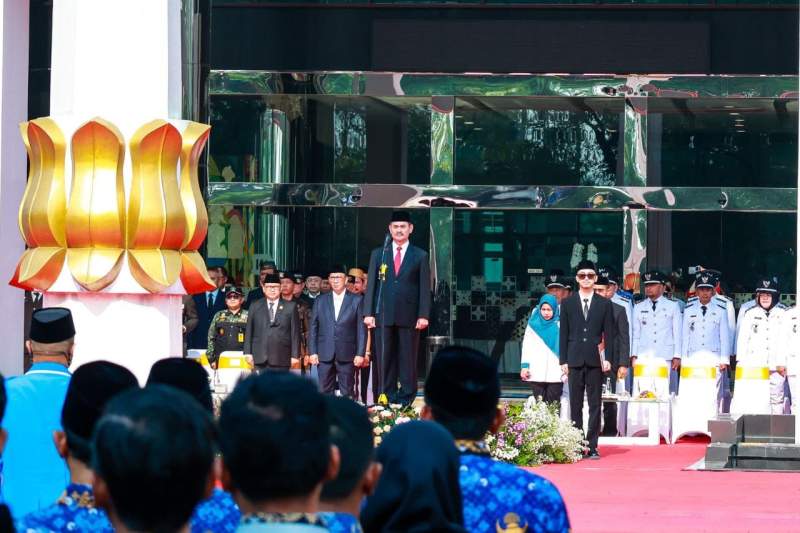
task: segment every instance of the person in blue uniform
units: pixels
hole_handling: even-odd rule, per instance
[[[3,458],[2,494],[13,516],[22,516],[53,503],[59,496],[69,481],[69,471],[53,445],[53,432],[61,430],[60,415],[71,375],[68,369],[73,355],[75,330],[71,312],[64,308],[42,308],[32,314],[29,338],[25,346],[32,356],[33,364],[24,376],[7,378],[6,383],[8,402],[5,423],[9,436]]]
[[[147,382],[148,386],[158,384],[170,386],[185,392],[195,399],[203,409],[213,416],[213,400],[207,372],[194,360],[178,358],[167,358],[156,362],[151,369]],[[237,529],[241,514],[239,508],[229,493],[216,487],[210,496],[197,505],[190,521],[190,533],[232,533]]]
[[[328,395],[324,398],[328,405],[331,441],[339,449],[341,462],[336,478],[323,485],[320,503],[321,516],[332,533],[360,533],[362,529],[358,519],[363,499],[373,493],[379,479],[382,468],[375,460],[374,455],[373,427],[366,409],[350,399]]]
[[[5,414],[7,399],[5,385],[5,381],[1,373],[0,375],[0,455],[1,457],[7,438],[7,433],[3,426],[3,418]],[[3,503],[0,503],[0,531],[14,531],[14,525],[8,506]]]
[[[130,371],[119,365],[104,361],[95,361],[84,364],[76,370],[68,387],[61,415],[63,431],[57,431],[54,436],[55,447],[68,466],[71,480],[60,497],[51,505],[28,514],[17,521],[16,528],[19,533],[50,531],[75,531],[112,532],[112,526],[105,512],[96,507],[92,486],[91,453],[90,444],[92,432],[105,406],[111,398],[125,390],[138,387],[138,381]]]
[[[564,502],[557,488],[549,481],[538,475],[509,464],[493,460],[483,439],[488,432],[496,433],[504,421],[503,410],[498,407],[500,388],[496,365],[488,356],[470,348],[452,346],[441,349],[434,359],[425,384],[425,405],[422,411],[422,418],[436,421],[450,431],[461,454],[460,483],[463,500],[465,530],[475,533],[492,533],[499,531],[569,532],[570,524]]]

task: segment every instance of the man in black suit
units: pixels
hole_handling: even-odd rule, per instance
[[[293,366],[299,367],[300,331],[298,312],[294,301],[287,301],[280,298],[280,279],[277,274],[271,274],[266,276],[262,287],[265,297],[254,302],[248,312],[243,351],[246,356],[251,356],[257,370],[288,370]]]
[[[311,364],[317,364],[321,391],[328,394],[335,393],[337,382],[342,395],[352,399],[356,399],[354,385],[356,367],[360,367],[363,362],[366,343],[366,329],[363,319],[363,297],[345,290],[346,275],[344,267],[337,267],[332,269],[328,277],[332,292],[320,295],[315,301],[310,318],[308,344]]]
[[[427,253],[409,243],[409,237],[414,228],[408,212],[394,212],[389,227],[392,241],[386,248],[377,248],[371,253],[364,307],[365,324],[376,331],[375,345],[378,365],[381,376],[381,402],[411,404],[416,396],[417,388],[417,361],[419,332],[427,328],[430,311],[430,267]],[[380,292],[382,298],[379,303],[377,296]]]
[[[618,380],[624,380],[627,374],[627,370],[630,365],[630,346],[629,325],[625,308],[611,300],[614,294],[609,279],[601,275],[595,284],[595,294],[611,301],[615,328],[615,345],[613,351],[613,358],[609,360],[610,364],[610,370],[604,373],[604,378],[610,386],[608,392],[616,393]],[[617,436],[617,405],[613,401],[603,404],[603,435]]]
[[[248,311],[253,302],[259,299],[263,299],[264,295],[263,291],[261,288],[264,282],[265,277],[269,274],[273,274],[277,272],[275,264],[271,261],[261,264],[259,272],[259,287],[249,291],[247,298],[242,308]]]
[[[568,376],[571,418],[574,425],[579,429],[583,428],[583,406],[585,393],[588,400],[589,412],[588,432],[586,436],[589,448],[588,457],[592,459],[599,458],[597,446],[600,423],[600,417],[603,371],[610,370],[610,361],[614,359],[614,348],[616,344],[615,328],[612,303],[608,300],[594,295],[594,287],[597,276],[597,269],[591,261],[584,260],[578,264],[576,278],[579,287],[578,291],[561,302],[560,335],[560,362],[563,370]],[[601,342],[605,348],[604,353],[600,353]]]
[[[224,287],[227,282],[227,270],[223,267],[214,267],[208,269],[209,278],[217,287],[213,290],[194,295],[193,298],[197,314],[197,325],[191,332],[187,332],[187,345],[188,349],[206,349],[208,345],[208,332],[213,316],[219,311],[226,310]]]

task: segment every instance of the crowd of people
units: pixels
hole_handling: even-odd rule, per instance
[[[421,420],[396,425],[374,450],[373,426],[366,408],[349,398],[323,394],[313,381],[282,369],[255,372],[242,379],[214,413],[208,373],[197,362],[187,358],[164,359],[154,364],[143,388],[129,370],[111,362],[97,361],[83,364],[71,374],[68,369],[74,349],[75,328],[69,309],[47,308],[34,311],[27,345],[34,362],[25,375],[0,381],[0,414],[3,469],[0,531],[41,532],[60,531],[226,532],[230,531],[321,532],[525,531],[566,532],[571,528],[564,501],[553,484],[535,474],[492,459],[484,438],[503,424],[504,411],[498,406],[501,391],[496,367],[485,354],[456,346],[444,348],[435,357],[425,384]]]
[[[732,300],[721,293],[721,273],[710,269],[697,269],[688,301],[683,302],[666,294],[668,278],[659,271],[646,272],[642,277],[645,298],[636,303],[620,289],[619,279],[611,268],[597,268],[591,261],[582,261],[577,268],[575,278],[579,289],[573,293],[560,273],[550,273],[546,293],[532,311],[522,344],[521,379],[531,382],[533,394],[566,410],[577,427],[583,428],[582,414],[585,390],[589,405],[588,441],[590,457],[599,457],[596,446],[600,423],[601,393],[687,398],[691,389],[691,410],[707,416],[702,422],[720,413],[749,414],[781,414],[796,411],[800,399],[797,324],[798,308],[782,305],[776,278],[763,277],[754,288],[754,298],[741,306],[737,315]],[[613,403],[608,403],[603,418],[604,432],[613,435],[617,432],[617,414]],[[694,387],[697,379],[703,379],[704,387]]]

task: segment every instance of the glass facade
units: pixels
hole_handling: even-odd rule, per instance
[[[749,298],[757,275],[778,275],[788,303],[794,301],[796,262],[798,115],[797,76],[664,76],[643,81],[622,76],[440,75],[365,73],[284,73],[253,71],[211,71],[209,107],[212,129],[209,156],[209,262],[227,265],[236,280],[252,287],[260,260],[275,260],[282,268],[324,272],[332,262],[365,267],[371,249],[381,243],[392,208],[410,208],[416,226],[412,241],[431,252],[435,308],[430,332],[490,352],[509,379],[518,372],[520,344],[528,313],[544,290],[543,277],[551,268],[569,271],[582,256],[623,272],[630,288],[636,288],[637,274],[654,267],[672,276],[679,297],[690,285],[689,273],[698,265],[722,270],[725,290],[740,302]]]

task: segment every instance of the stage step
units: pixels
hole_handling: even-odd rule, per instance
[[[736,445],[735,455],[731,459],[731,469],[738,469],[776,470],[791,471],[800,471],[800,445],[779,443],[762,443],[744,442]]]
[[[755,470],[800,471],[800,445],[795,444],[795,415],[744,415],[738,416],[722,415],[709,421],[708,426],[712,441],[707,448],[703,468],[713,470]]]

